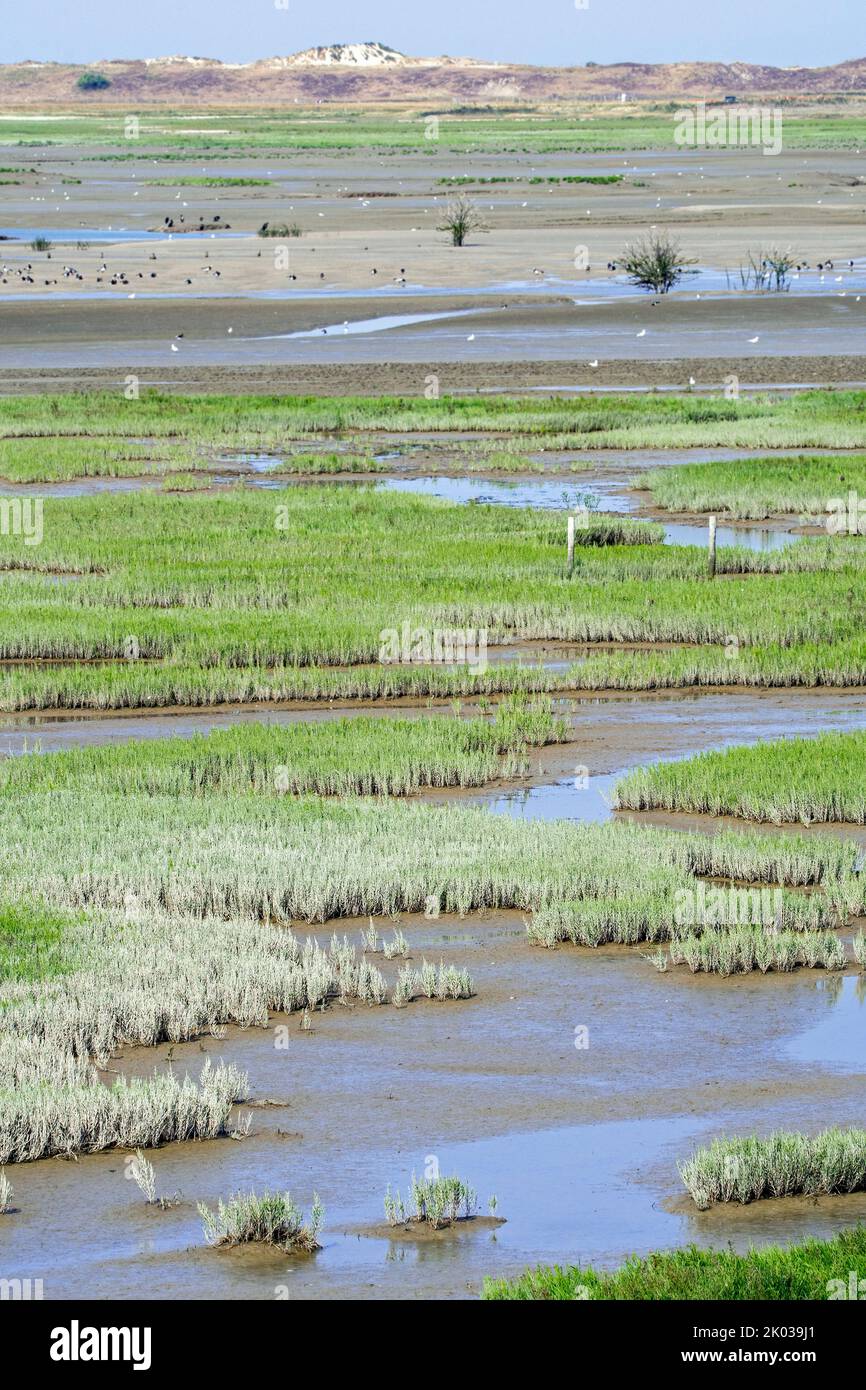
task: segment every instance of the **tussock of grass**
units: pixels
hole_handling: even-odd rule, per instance
[[[290,453],[268,471],[270,476],[278,476],[282,474],[317,475],[359,473],[375,473],[384,471],[386,466],[383,462],[371,457],[353,454]]]
[[[409,1207],[405,1206],[398,1189],[393,1195],[389,1185],[384,1200],[385,1213],[389,1225],[400,1225],[407,1222],[428,1225],[433,1231],[448,1227],[462,1220],[469,1220],[478,1212],[477,1193],[457,1176],[417,1179],[413,1172],[410,1186]]]
[[[227,1203],[219,1199],[215,1213],[201,1202],[198,1206],[207,1242],[215,1246],[233,1246],[249,1243],[261,1243],[274,1246],[284,1251],[311,1253],[320,1248],[317,1236],[325,1213],[315,1193],[310,1218],[307,1222],[289,1193],[266,1193],[259,1197],[255,1192],[235,1194]]]
[[[702,1249],[693,1245],[681,1250],[654,1253],[644,1258],[632,1257],[618,1271],[606,1272],[587,1267],[539,1267],[514,1280],[486,1280],[482,1297],[489,1300],[549,1300],[756,1301],[823,1300],[834,1296],[846,1296],[849,1270],[857,1271],[858,1278],[866,1277],[866,1228],[858,1226],[827,1240],[811,1239],[787,1247],[769,1246],[739,1254],[731,1250]]]
[[[659,809],[737,816],[751,820],[778,823],[849,822],[866,823],[866,784],[862,775],[866,753],[866,732],[829,732],[813,738],[787,739],[705,753],[684,760],[639,768],[627,774],[616,786],[617,806],[634,810]]]
[[[302,234],[302,230],[298,224],[277,223],[271,224],[266,222],[261,225],[257,233],[259,237],[284,239],[291,238],[299,238]]]
[[[177,493],[194,491],[208,485],[208,478],[192,473],[186,473],[178,472],[165,475],[162,480],[162,491]]]
[[[777,1131],[765,1139],[754,1138],[720,1139],[697,1151],[680,1169],[683,1182],[698,1207],[704,1209],[716,1202],[749,1202],[763,1198],[805,1194],[812,1196],[860,1191],[866,1188],[866,1130],[832,1128],[813,1136],[792,1132]]]

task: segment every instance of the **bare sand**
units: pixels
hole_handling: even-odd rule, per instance
[[[27,164],[39,172],[4,192],[4,230],[75,238],[38,253],[25,240],[0,242],[1,294],[0,389],[10,391],[113,384],[132,371],[146,383],[201,389],[334,393],[422,392],[432,370],[445,391],[524,391],[630,387],[717,387],[734,373],[744,385],[861,384],[866,378],[866,188],[855,152],[654,151],[631,155],[460,155],[409,151],[384,158],[366,153],[227,159],[185,164],[143,157],[118,164],[91,158],[92,151],[43,149]],[[626,243],[659,226],[675,233],[698,273],[663,301],[629,288],[616,263]],[[788,246],[805,268],[785,295],[740,293],[739,266],[771,245]],[[451,190],[439,180],[466,176],[519,181],[466,186],[489,226],[455,249],[438,227]],[[200,189],[182,181],[202,174],[271,177],[268,188]],[[622,173],[623,183],[604,186],[547,182],[550,176]],[[127,239],[164,226],[170,217],[176,230],[170,239],[96,242],[94,229]],[[254,235],[261,223],[298,223],[302,236],[275,241]],[[183,216],[185,227],[217,219],[231,231],[204,238],[176,234]],[[149,185],[156,178],[176,181],[169,188]]]

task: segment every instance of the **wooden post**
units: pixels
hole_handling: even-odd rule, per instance
[[[573,574],[574,562],[575,532],[575,519],[572,514],[568,518],[567,550],[567,570],[569,578]]]
[[[710,578],[715,577],[716,571],[716,516],[712,514],[709,518],[708,543],[708,569]]]

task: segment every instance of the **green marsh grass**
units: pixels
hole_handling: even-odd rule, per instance
[[[273,179],[266,178],[223,176],[197,176],[180,175],[173,177],[149,179],[143,181],[146,186],[155,187],[209,187],[222,188],[245,187],[266,187],[272,185]]]
[[[172,109],[151,108],[142,114],[140,142],[150,154],[158,151],[161,161],[198,159],[207,155],[253,157],[296,150],[335,152],[350,150],[416,153],[433,157],[439,148],[464,154],[622,151],[671,148],[676,114],[660,110],[654,102],[611,113],[609,102],[570,101],[563,111],[461,107],[439,113],[440,136],[434,149],[424,137],[426,110],[407,105],[395,108],[311,107],[287,111],[268,108],[197,115],[193,131],[188,118]],[[4,139],[10,146],[85,145],[92,149],[91,159],[136,162],[142,158],[123,137],[123,118],[115,112],[78,111],[62,115],[12,116],[4,123]],[[785,147],[792,149],[861,149],[866,141],[866,122],[856,110],[822,110],[817,114],[785,113]]]
[[[347,493],[340,488],[230,489],[225,493],[175,496],[152,493],[49,499],[44,506],[44,540],[31,547],[24,536],[5,537],[0,594],[0,658],[119,658],[118,668],[14,669],[3,675],[0,708],[101,707],[354,696],[702,685],[857,684],[866,670],[864,548],[802,541],[771,564],[739,552],[728,564],[737,581],[709,581],[701,550],[658,545],[660,527],[601,517],[579,531],[573,576],[566,575],[563,515],[489,506],[466,507],[408,494],[384,493],[362,486]],[[378,665],[383,631],[399,629],[404,621],[414,628],[487,630],[489,644],[535,639],[681,645],[682,650],[596,653],[567,673],[523,669],[453,670]],[[128,660],[131,635],[139,656],[166,663],[162,670]],[[52,572],[80,574],[75,583],[57,584]],[[368,671],[322,672],[321,667],[372,666]],[[725,645],[732,633],[739,645],[733,661]]]
[[[613,943],[623,945],[670,943],[670,956],[661,950],[646,957],[662,972],[672,965],[687,964],[692,971],[706,971],[726,975],[751,971],[792,970],[800,966],[844,969],[848,961],[843,943],[829,927],[845,916],[843,905],[835,905],[822,895],[804,895],[783,890],[779,899],[779,922],[770,926],[748,924],[750,906],[759,893],[742,889],[744,925],[684,927],[678,923],[677,904],[683,891],[695,892],[695,882],[680,869],[659,864],[646,870],[639,885],[627,874],[621,884],[603,894],[543,902],[526,924],[528,942],[551,949],[563,942],[594,948]]]
[[[794,738],[703,753],[680,761],[659,763],[629,772],[616,786],[616,805],[633,810],[661,809],[733,816],[773,824],[843,822],[866,823],[866,783],[862,774],[866,752],[866,731],[824,733],[812,738]]]
[[[8,981],[31,981],[60,973],[70,968],[69,941],[73,938],[81,917],[77,914],[60,912],[37,903],[32,904],[22,900],[0,902],[0,988]]]
[[[683,464],[642,474],[634,480],[634,485],[651,491],[655,505],[672,511],[721,513],[738,519],[763,519],[780,513],[826,522],[830,498],[846,498],[850,490],[866,496],[866,454],[839,457],[799,455],[785,458],[763,458],[695,464]]]
[[[155,440],[147,443],[120,437],[59,436],[55,437],[42,435],[36,438],[0,438],[0,477],[16,484],[65,482],[88,477],[140,477],[194,471],[213,465],[196,447],[193,441]]]
[[[482,1298],[493,1300],[740,1301],[814,1301],[846,1296],[850,1270],[856,1271],[859,1278],[866,1277],[866,1228],[857,1225],[827,1240],[811,1239],[784,1247],[770,1245],[740,1253],[695,1246],[631,1258],[616,1271],[599,1271],[590,1266],[538,1267],[515,1279],[486,1279]]]
[[[773,1197],[851,1193],[866,1189],[866,1130],[832,1128],[812,1136],[796,1132],[775,1132],[765,1139],[752,1137],[718,1140],[699,1150],[681,1166],[680,1171],[685,1186],[697,1206],[702,1210],[717,1202],[748,1202]]]
[[[137,401],[126,401],[115,392],[11,397],[0,399],[0,437],[66,436],[173,439],[210,447],[265,450],[308,435],[343,437],[378,431],[417,433],[463,432],[530,435],[547,447],[574,448],[736,447],[741,448],[856,448],[866,446],[865,392],[812,390],[788,396],[761,393],[735,401],[689,395],[601,396],[545,399],[442,397],[437,401],[408,397],[356,397],[180,396],[145,390]]]
[[[269,476],[279,476],[283,474],[295,474],[308,476],[356,473],[374,473],[386,471],[386,464],[372,457],[346,453],[319,454],[308,452],[306,453],[290,453],[273,467],[268,470]]]
[[[324,795],[408,794],[421,787],[478,786],[501,776],[513,776],[524,770],[526,748],[565,740],[568,726],[547,707],[508,702],[499,706],[493,719],[429,715],[411,719],[356,717],[317,724],[261,725],[248,724],[185,738],[171,738],[73,750],[32,757],[9,758],[0,763],[0,792],[22,797],[37,791],[120,792],[183,796],[222,792],[276,795],[314,792]]]

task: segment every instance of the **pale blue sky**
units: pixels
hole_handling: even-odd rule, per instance
[[[757,0],[718,0],[702,5],[680,0],[588,0],[588,9],[576,9],[575,0],[287,0],[288,9],[276,7],[284,0],[76,0],[61,4],[8,4],[0,29],[0,62],[34,59],[80,62],[116,57],[149,57],[178,53],[238,61],[289,53],[318,44],[376,39],[413,55],[453,54],[499,60],[571,66],[587,62],[703,60],[760,62],[779,66],[820,65],[866,56],[866,7],[863,0]]]

